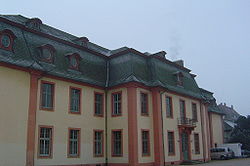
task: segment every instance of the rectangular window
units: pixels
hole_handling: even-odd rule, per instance
[[[197,111],[197,107],[196,103],[192,103],[192,114],[193,120],[197,122],[198,120]]]
[[[79,157],[80,153],[80,129],[69,129],[69,135],[68,150],[68,157]]]
[[[45,127],[39,127],[39,157],[51,157],[52,151],[52,127],[47,127],[47,126]]]
[[[94,99],[95,97],[95,110],[94,114],[97,116],[103,116],[103,94],[101,93],[97,93],[93,94],[95,95]]]
[[[148,115],[148,94],[144,93],[141,93],[140,100],[141,98],[140,102],[141,100],[141,114],[144,115]]]
[[[46,82],[47,81],[42,81],[41,84],[41,109],[49,110],[53,110],[54,100],[54,83]]]
[[[174,155],[175,153],[175,143],[174,136],[174,132],[170,131],[168,133],[168,154],[170,155]]]
[[[169,118],[173,118],[173,114],[172,103],[172,98],[167,96],[166,99],[166,116]]]
[[[199,139],[199,135],[200,134],[196,133],[194,135],[194,140],[195,150],[195,154],[200,154],[200,146]]]
[[[103,156],[103,131],[94,131],[94,156],[99,157]]]
[[[181,119],[184,119],[186,117],[185,108],[185,101],[184,100],[180,100],[180,115]]]
[[[122,114],[121,105],[121,98],[122,100],[121,92],[116,92],[118,93],[113,93],[112,96],[112,115],[115,116],[120,116]]]
[[[80,113],[81,99],[81,89],[77,88],[70,87],[70,112],[73,113]]]
[[[122,131],[120,130],[115,130],[113,131],[112,132],[112,156],[122,156],[123,152],[122,154],[122,148],[123,150],[122,145]]]
[[[142,155],[145,156],[149,156],[150,154],[150,144],[149,131],[147,130],[142,130]]]

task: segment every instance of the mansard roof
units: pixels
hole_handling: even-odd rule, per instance
[[[8,29],[16,36],[13,47],[13,51],[8,51],[0,49],[0,61],[12,64],[19,66],[31,68],[45,72],[48,74],[103,87],[110,87],[129,82],[138,82],[151,87],[159,86],[165,88],[170,91],[204,100],[203,95],[194,78],[194,74],[191,74],[189,69],[181,65],[179,65],[165,58],[165,52],[161,51],[157,53],[143,53],[132,48],[124,47],[114,50],[110,50],[100,46],[87,40],[84,46],[79,43],[79,39],[85,38],[87,37],[78,37],[44,24],[39,18],[39,29],[34,29],[27,26],[27,21],[31,20],[31,19],[18,15],[0,15],[0,31],[4,29]],[[56,50],[53,64],[46,63],[39,60],[39,49],[36,49],[46,44],[51,45]],[[64,56],[70,53],[74,53],[79,54],[81,58],[79,71],[72,70],[68,68],[69,64],[68,59]],[[176,76],[172,74],[177,72],[181,72],[183,76],[183,86],[176,85]]]

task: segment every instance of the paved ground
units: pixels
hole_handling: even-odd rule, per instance
[[[208,163],[195,165],[196,166],[250,166],[250,158],[245,158],[241,159],[237,159],[225,160],[220,160],[212,161]]]

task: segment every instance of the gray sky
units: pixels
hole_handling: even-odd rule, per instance
[[[243,115],[250,115],[250,11],[250,0],[161,0],[88,0],[74,0],[70,1],[64,0],[44,0],[40,1],[30,0],[23,1],[17,0],[9,0],[1,3],[1,14],[20,14],[29,17],[39,17],[44,23],[77,36],[84,36],[88,37],[90,41],[100,45],[109,49],[115,49],[124,46],[132,47],[142,52],[149,52],[153,53],[163,50],[167,52],[167,58],[171,60],[183,59],[186,67],[192,70],[193,73],[197,75],[196,79],[200,87],[213,91],[218,103],[224,102],[228,105],[233,105],[236,110]]]

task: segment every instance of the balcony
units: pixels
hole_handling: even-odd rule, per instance
[[[180,118],[178,118],[178,126],[180,127],[191,128],[195,128],[196,126],[196,121],[192,119],[184,117]]]

